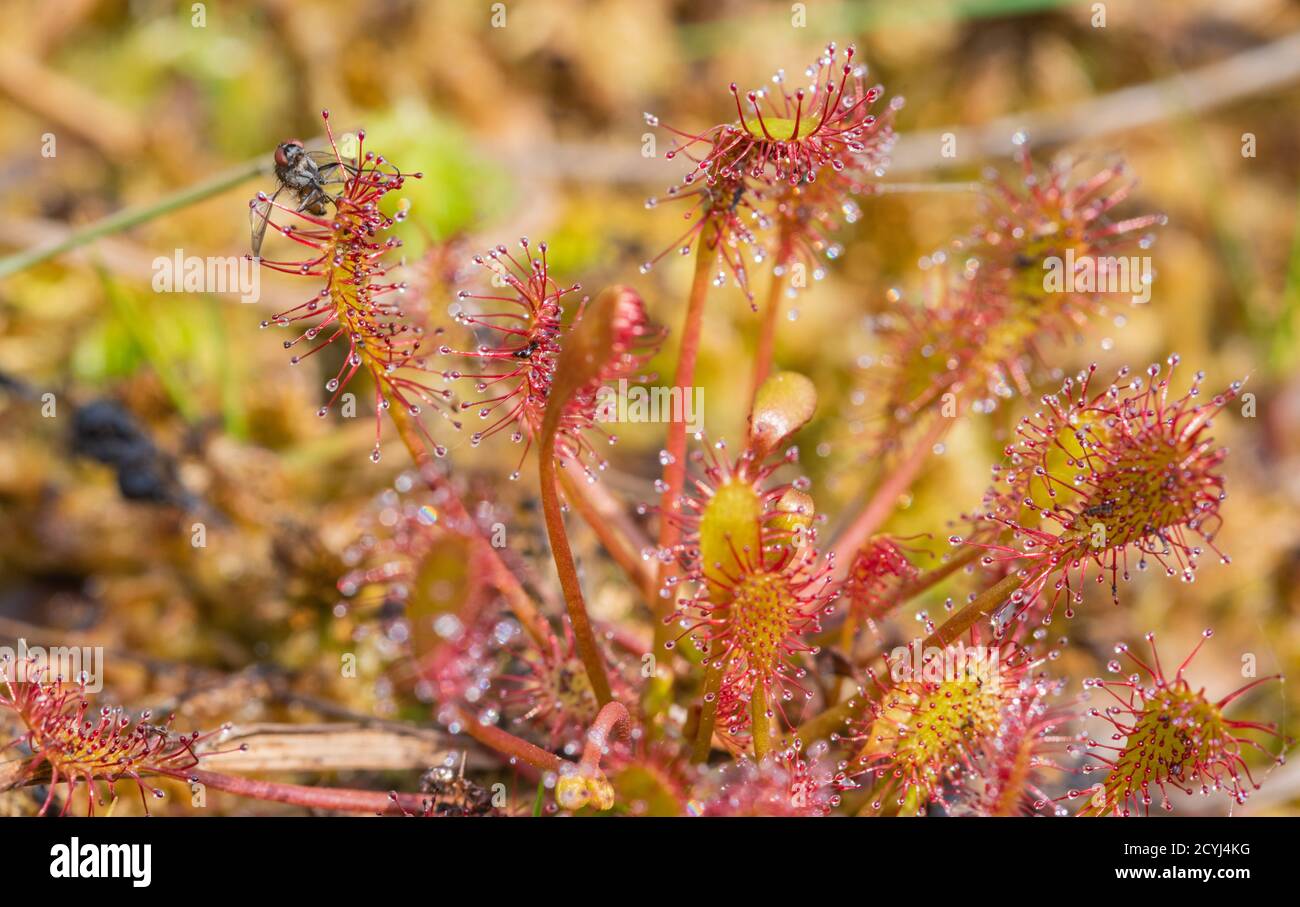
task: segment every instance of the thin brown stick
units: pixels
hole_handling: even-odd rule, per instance
[[[1222,108],[1247,97],[1266,94],[1300,80],[1300,31],[1196,69],[1143,83],[1061,107],[1014,112],[978,126],[945,125],[932,130],[900,133],[892,152],[891,176],[918,174],[1011,155],[1013,134],[1025,130],[1033,147],[1068,144],[1156,125],[1181,116]],[[532,144],[520,152],[496,144],[487,151],[511,166],[536,174],[540,180],[573,178],[608,183],[658,183],[663,177],[663,160],[627,155],[621,145],[590,142],[563,142],[542,147]],[[945,156],[944,134],[955,136],[955,155]]]
[[[133,114],[28,55],[25,50],[10,43],[0,57],[0,93],[37,116],[40,121],[50,123],[87,143],[112,160],[123,162],[139,157],[145,145],[145,133]]]
[[[1264,92],[1300,80],[1300,31],[1193,71],[1125,88],[1056,109],[1018,112],[969,128],[953,126],[901,135],[893,150],[894,174],[967,165],[973,161],[1010,156],[1016,148],[1012,136],[1023,130],[1034,145],[1065,145],[1091,137],[1137,129],[1224,105],[1243,97]],[[943,135],[951,134],[955,141],[945,145]],[[943,153],[948,146],[956,153],[950,158]]]
[[[270,724],[235,727],[222,736],[219,751],[203,755],[202,764],[212,771],[243,773],[279,772],[392,771],[419,769],[441,764],[455,751],[448,734],[411,728],[404,732],[358,724],[329,723],[304,725]]]

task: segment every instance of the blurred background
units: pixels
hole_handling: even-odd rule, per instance
[[[412,207],[399,232],[434,321],[443,320],[470,254],[523,235],[550,242],[553,273],[562,284],[634,284],[660,324],[679,330],[691,265],[674,254],[645,276],[637,270],[682,232],[678,211],[644,204],[681,176],[681,163],[663,160],[669,137],[646,126],[645,111],[692,132],[735,116],[727,84],[759,85],[779,67],[800,72],[828,42],[853,43],[888,97],[903,95],[889,191],[860,200],[863,217],[838,231],[844,253],[792,301],[779,332],[776,363],[813,376],[822,396],[817,419],[800,438],[804,467],[831,527],[870,488],[878,466],[854,439],[870,416],[871,321],[889,289],[921,286],[919,260],[977,222],[976,194],[959,188],[990,166],[1009,173],[1010,134],[1024,127],[1040,161],[1060,150],[1124,155],[1140,184],[1120,213],[1163,212],[1152,301],[1049,351],[1062,375],[1099,361],[1103,373],[1182,355],[1178,392],[1199,368],[1212,389],[1247,376],[1255,415],[1230,408],[1214,431],[1231,450],[1220,546],[1234,558],[1226,568],[1207,558],[1194,585],[1145,574],[1121,590],[1121,609],[1102,590],[1070,624],[1062,671],[1075,679],[1098,673],[1113,644],[1155,629],[1169,658],[1188,652],[1203,627],[1216,630],[1191,676],[1219,695],[1240,686],[1243,657],[1254,656],[1260,673],[1300,674],[1300,230],[1300,42],[1300,3],[1277,0],[931,0],[903,3],[574,0],[312,2],[5,0],[0,86],[0,642],[105,645],[110,700],[179,711],[183,728],[381,719],[430,728],[429,708],[389,670],[384,647],[334,611],[356,541],[386,522],[384,493],[403,467],[399,446],[371,465],[372,420],[315,417],[341,352],[291,369],[279,335],[258,322],[307,298],[294,278],[263,273],[261,302],[244,306],[234,295],[152,292],[155,257],[241,255],[249,249],[248,199],[273,187],[269,155],[283,139],[320,140],[322,107],[340,132],[365,127],[367,146],[425,177],[402,190]],[[1023,400],[958,426],[888,527],[941,551],[952,520],[977,505]],[[712,293],[700,366],[709,436],[738,438],[758,317],[735,288]],[[470,450],[465,436],[433,424],[469,494],[505,514],[521,559],[545,549],[531,482],[505,483],[519,450],[506,442]],[[98,400],[131,414],[151,438],[157,492],[125,496],[113,469],[91,458],[71,415]],[[661,426],[627,425],[605,482],[627,502],[652,504]],[[119,212],[141,209],[215,179],[222,189],[20,270],[5,258],[50,245]],[[573,529],[599,618],[632,621],[638,602],[583,527]],[[1300,802],[1300,765],[1274,769],[1246,812],[1295,813]],[[1241,702],[1241,715],[1288,723],[1288,696],[1273,685]],[[339,654],[360,651],[360,682],[338,677]],[[0,793],[0,810],[30,812],[29,796]],[[207,523],[206,547],[191,544],[196,513]],[[536,558],[537,584],[555,583],[548,562]],[[228,799],[223,811],[277,811]],[[970,591],[959,582],[919,608]],[[62,407],[53,419],[40,411],[46,392]],[[954,134],[957,156],[941,155],[943,134]],[[673,340],[656,365],[671,373]]]

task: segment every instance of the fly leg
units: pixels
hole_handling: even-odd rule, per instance
[[[317,216],[322,216],[327,212],[326,203],[333,200],[322,188],[313,185],[309,191],[304,193],[297,209],[298,214],[306,211]]]

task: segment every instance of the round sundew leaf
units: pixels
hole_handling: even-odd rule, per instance
[[[777,536],[796,548],[804,548],[810,541],[810,532],[816,513],[814,501],[809,494],[794,488],[789,488],[776,503],[776,513],[770,520],[769,525]]]
[[[1167,783],[1191,784],[1197,779],[1212,773],[1212,767],[1228,759],[1225,750],[1235,745],[1232,732],[1225,724],[1220,709],[1183,683],[1155,690],[1155,695],[1145,700],[1112,770],[1103,783],[1104,803],[1101,812],[1121,808],[1130,803],[1142,802],[1151,790]]]
[[[1149,389],[1111,401],[1100,395],[1085,405],[1073,402],[1063,416],[1051,412],[1037,429],[1038,461],[1031,468],[1043,470],[1027,483],[1027,495],[1040,510],[1061,509],[1064,502],[1076,516],[1062,527],[1062,539],[1083,540],[1092,550],[1121,549],[1159,531],[1196,522],[1206,499],[1207,478],[1222,454],[1183,426],[1196,421],[1199,407],[1187,409],[1182,401],[1157,405],[1159,398]]]
[[[761,386],[756,394],[750,424],[750,444],[760,459],[811,420],[817,404],[817,393],[813,382],[802,374],[787,371],[774,373]]]
[[[802,140],[814,133],[822,125],[818,116],[804,116],[797,121],[797,133],[795,119],[764,115],[761,121],[757,116],[744,119],[744,128],[753,136],[759,138],[769,138],[775,141],[786,142]]]
[[[552,433],[559,427],[564,408],[575,393],[594,382],[600,381],[607,365],[624,351],[632,337],[634,327],[644,322],[644,303],[635,291],[625,286],[614,286],[606,289],[588,304],[581,318],[564,339],[551,390],[543,430],[544,434]]]
[[[746,565],[737,559],[746,557],[746,548],[750,557],[759,558],[762,501],[758,492],[749,482],[733,477],[720,485],[704,510],[699,524],[700,556],[705,576],[709,579],[710,592],[715,601],[723,588],[718,581],[726,582],[726,577],[738,577],[746,572]]]
[[[960,764],[971,748],[996,737],[1004,707],[1016,688],[1015,682],[962,680],[934,683],[908,680],[898,684],[889,693],[867,731],[864,742],[855,759],[860,766],[888,766],[890,774],[901,779],[908,797],[923,806],[942,787],[951,770]]]

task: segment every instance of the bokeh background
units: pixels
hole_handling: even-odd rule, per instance
[[[1219,694],[1241,685],[1242,656],[1254,655],[1262,673],[1300,674],[1300,358],[1295,335],[1300,299],[1300,102],[1297,44],[1277,44],[1300,30],[1300,4],[1278,0],[1115,0],[1102,4],[1033,0],[807,3],[801,28],[789,3],[535,0],[414,2],[6,0],[0,62],[0,257],[44,246],[108,217],[234,172],[228,188],[36,265],[0,277],[0,439],[0,640],[105,645],[112,700],[178,711],[186,728],[374,719],[430,728],[429,710],[334,611],[350,544],[385,521],[383,493],[403,466],[399,446],[370,464],[371,420],[317,419],[336,352],[294,370],[264,318],[305,298],[293,279],[265,275],[257,306],[223,295],[153,293],[151,263],[159,255],[242,255],[248,247],[247,200],[272,178],[249,172],[284,138],[319,139],[321,107],[343,131],[365,126],[368,144],[425,179],[406,187],[412,213],[401,228],[409,265],[429,288],[433,318],[443,318],[470,252],[523,235],[549,241],[554,274],[593,289],[619,280],[639,288],[657,322],[678,329],[690,274],[675,254],[646,276],[636,267],[672,241],[682,224],[672,208],[643,205],[681,174],[680,165],[643,153],[646,110],[675,125],[698,129],[733,116],[727,84],[758,85],[776,69],[801,70],[828,41],[853,42],[889,96],[904,95],[889,192],[862,200],[863,218],[839,232],[844,254],[794,300],[779,333],[777,364],[812,375],[822,396],[818,417],[800,439],[804,465],[831,526],[871,485],[879,465],[855,440],[870,417],[871,320],[889,288],[916,291],[920,259],[976,222],[976,195],[959,187],[990,166],[1009,172],[1008,137],[1024,126],[1041,160],[1059,151],[1124,155],[1140,184],[1123,212],[1168,214],[1156,244],[1153,300],[1050,350],[1049,363],[1065,375],[1096,360],[1105,373],[1181,354],[1184,375],[1203,368],[1210,388],[1247,376],[1256,414],[1229,409],[1214,432],[1231,449],[1221,545],[1233,565],[1206,560],[1195,585],[1145,574],[1123,589],[1120,609],[1100,589],[1070,625],[1061,670],[1076,679],[1098,673],[1112,643],[1156,629],[1168,658],[1187,651],[1205,626],[1217,634],[1195,663],[1194,678]],[[958,426],[888,527],[939,551],[957,515],[975,506],[1023,401]],[[147,427],[189,504],[125,501],[111,470],[77,454],[69,425],[73,406],[116,400]],[[737,290],[721,289],[710,299],[700,370],[710,437],[738,436],[758,320]],[[435,424],[456,472],[507,518],[520,560],[545,550],[531,482],[505,483],[519,451],[505,442],[470,450],[466,438]],[[627,501],[653,503],[659,427],[628,425],[604,482]],[[637,623],[636,600],[582,526],[573,529],[598,617]],[[1300,767],[1273,768],[1246,813],[1294,813],[1300,805]],[[1285,689],[1269,686],[1240,703],[1242,715],[1293,724]],[[344,770],[348,783],[395,786],[402,774]],[[361,651],[361,681],[339,678],[339,652]],[[191,546],[194,507],[211,516],[207,548]],[[55,393],[64,414],[45,419],[30,393]],[[31,812],[29,792],[0,794],[5,812]],[[279,808],[215,798],[221,811],[272,812]],[[530,561],[539,585],[555,582],[542,556]],[[960,579],[919,607],[969,592]],[[957,158],[940,156],[943,133],[957,136]],[[659,371],[672,369],[671,339]]]

